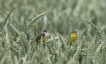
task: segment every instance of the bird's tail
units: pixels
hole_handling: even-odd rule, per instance
[[[72,44],[72,40],[70,43],[70,47]]]

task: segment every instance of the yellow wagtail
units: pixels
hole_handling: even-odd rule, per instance
[[[76,35],[77,32],[76,31],[72,31],[70,35],[71,36],[70,47],[74,41],[75,42],[77,38],[77,33]]]
[[[43,33],[38,34],[36,37],[36,42],[39,43],[40,43],[42,39],[43,42],[49,38],[49,34],[47,30],[45,29],[41,32]]]

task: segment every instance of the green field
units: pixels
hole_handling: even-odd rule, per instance
[[[106,16],[106,0],[0,0],[0,64],[106,64]],[[43,29],[47,29],[50,35],[49,39],[44,42],[38,43],[35,41],[36,37]],[[70,36],[70,32],[75,29],[77,32],[77,40],[70,46],[69,40],[70,41],[71,40]]]

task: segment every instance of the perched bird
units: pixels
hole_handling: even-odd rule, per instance
[[[36,42],[39,43],[42,41],[43,42],[49,38],[49,34],[47,30],[45,29],[41,32],[43,33],[38,34],[36,37]]]
[[[70,47],[74,41],[75,42],[77,38],[77,33],[76,35],[77,32],[73,30],[70,35],[71,36]]]

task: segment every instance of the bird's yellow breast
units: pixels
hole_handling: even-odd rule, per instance
[[[75,41],[77,37],[76,33],[72,33],[71,36],[71,42],[75,42]]]

